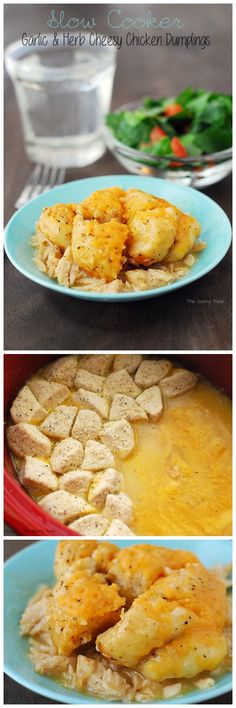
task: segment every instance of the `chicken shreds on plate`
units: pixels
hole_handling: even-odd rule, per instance
[[[201,231],[201,226],[193,216],[183,213],[176,205],[140,190],[132,189],[125,191],[117,186],[96,191],[79,204],[59,204],[44,208],[36,226],[36,233],[32,242],[36,249],[35,261],[38,267],[63,285],[95,290],[108,289],[121,292],[133,289],[147,289],[161,285],[168,277],[171,282],[182,275],[195,263],[194,250],[201,250],[205,244],[196,243]],[[143,280],[130,277],[129,267],[134,269],[141,266],[143,270]],[[157,269],[156,278],[152,272],[148,275],[150,271]]]
[[[230,623],[226,576],[230,569],[219,569],[221,578],[214,572],[205,568],[193,552],[144,544],[137,544],[122,549],[108,542],[84,541],[61,541],[57,546],[54,569],[57,580],[53,588],[45,587],[30,600],[21,619],[21,635],[29,636],[30,648],[29,657],[36,671],[59,680],[67,687],[110,701],[138,702],[184,695],[193,689],[214,685],[216,675],[220,676],[230,669]]]

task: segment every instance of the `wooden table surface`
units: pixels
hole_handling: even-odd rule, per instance
[[[4,678],[4,704],[20,705],[37,704],[56,704],[56,701],[51,700],[35,693],[20,685],[5,675]],[[9,540],[4,542],[4,559],[6,560],[19,551],[32,543],[32,541],[18,540]],[[232,705],[232,693],[228,691],[228,693],[208,701],[204,701],[204,705],[208,704],[219,705],[217,704]]]
[[[80,301],[43,288],[23,277],[6,258],[5,269],[5,349],[48,350],[118,350],[127,349],[152,350],[231,349],[231,257],[229,252],[220,265],[202,279],[169,295],[134,303],[117,304],[109,303],[105,304]],[[205,49],[186,49],[162,46],[156,49],[152,47],[130,48],[124,45],[118,52],[118,63],[113,95],[113,107],[145,95],[173,95],[187,85],[225,92],[231,92],[231,5],[170,5],[166,6],[150,5],[138,5],[140,17],[149,9],[155,17],[167,15],[172,18],[178,16],[185,25],[181,33],[190,34],[210,35],[211,45]],[[14,211],[14,202],[21,191],[32,167],[25,156],[15,96],[10,79],[6,76],[6,124],[5,217],[7,221]],[[24,30],[28,33],[45,32],[49,11],[49,5],[5,5],[5,43],[18,39]],[[66,181],[96,175],[122,174],[124,170],[108,151],[98,162],[84,169],[67,170]],[[110,5],[90,6],[65,5],[67,17],[75,15],[75,7],[79,9],[80,16],[96,17],[98,31],[107,32],[106,15]],[[231,217],[231,178],[227,179],[205,190]],[[132,6],[122,6],[122,15],[137,16],[137,10]]]

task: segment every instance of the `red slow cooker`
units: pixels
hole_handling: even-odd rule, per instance
[[[5,442],[4,489],[4,514],[6,523],[21,535],[46,536],[68,536],[77,534],[46,513],[37,505],[20,485],[16,475],[11,457]],[[54,355],[36,354],[5,354],[4,359],[4,398],[5,418],[7,418],[10,406],[20,387],[25,383],[26,379],[41,367],[59,356]],[[178,354],[175,358],[184,365],[204,375],[212,384],[221,389],[230,397],[232,392],[232,356],[228,354]]]

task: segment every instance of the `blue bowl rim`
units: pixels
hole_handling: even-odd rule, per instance
[[[48,277],[48,282],[41,279],[40,275],[27,275],[24,269],[15,260],[12,256],[9,249],[8,244],[9,231],[24,209],[38,201],[43,195],[37,196],[13,214],[6,226],[4,236],[4,245],[5,251],[10,261],[17,270],[30,280],[48,289],[70,296],[86,300],[106,302],[120,302],[151,298],[165,294],[171,294],[172,291],[184,287],[201,278],[212,270],[219,264],[226,254],[230,246],[232,238],[230,221],[224,210],[213,199],[193,188],[185,185],[175,184],[175,187],[186,193],[190,192],[206,202],[213,204],[215,208],[225,221],[227,228],[227,236],[225,245],[223,249],[213,262],[205,266],[200,273],[198,272],[191,274],[191,269],[187,277],[187,283],[181,278],[168,285],[144,291],[134,291],[127,293],[111,293],[113,294],[80,291],[79,288],[69,288],[60,285],[55,281]],[[125,178],[136,179],[153,179],[156,183],[157,179],[167,185],[168,181],[153,177],[145,178],[141,178],[137,175],[133,176],[125,174],[119,175],[106,175],[98,176],[71,181],[55,187],[47,192],[52,194],[59,188],[75,186],[76,183],[84,182],[99,181],[105,178],[121,180]],[[169,186],[173,186],[171,182]]]
[[[25,678],[19,682],[19,676],[4,660],[4,671],[8,676],[19,684],[35,693],[48,698],[59,700],[65,704],[70,704],[69,698],[72,704],[83,704],[108,705],[109,701],[102,699],[97,699],[78,692],[78,697],[86,700],[71,700],[75,692],[68,689],[68,702],[65,696],[59,695],[58,691],[35,685],[34,681],[31,681]],[[156,705],[160,704],[181,705],[193,705],[196,703],[203,703],[204,700],[210,700],[226,693],[232,690],[232,675],[230,672],[224,686],[217,686],[198,692],[192,692],[189,697],[193,696],[194,700],[187,704],[187,694],[183,696],[178,700],[172,699],[160,701],[154,700],[148,703]],[[9,558],[4,563],[4,575],[6,570],[13,565],[14,567],[15,558],[24,554],[30,553],[34,544],[30,543]],[[55,539],[41,540],[37,541],[37,546],[43,546],[50,540],[55,543],[61,539]],[[109,704],[119,704],[115,700]],[[152,539],[153,543],[159,539]],[[129,705],[138,705],[136,702]],[[60,683],[56,685],[60,688]],[[230,541],[229,538],[224,540]],[[165,539],[160,539],[164,542]],[[183,538],[178,540],[184,540]],[[72,694],[70,698],[70,693]]]

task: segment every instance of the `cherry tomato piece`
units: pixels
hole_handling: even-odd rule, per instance
[[[171,140],[171,148],[173,153],[178,157],[184,158],[187,157],[187,152],[185,148],[177,137],[173,137]]]
[[[151,131],[150,135],[150,139],[152,143],[157,142],[159,142],[162,138],[167,136],[164,130],[159,126],[155,126]]]
[[[165,107],[164,112],[166,116],[170,117],[182,112],[183,110],[182,106],[181,105],[177,103],[172,103],[174,104],[170,104]]]

